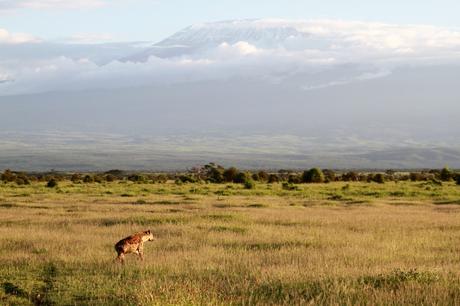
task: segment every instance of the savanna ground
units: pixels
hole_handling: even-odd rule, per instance
[[[278,184],[257,184],[256,189],[246,190],[241,185],[187,184],[139,184],[124,182],[81,184],[59,181],[59,188],[46,188],[43,182],[25,186],[0,183],[0,305],[98,305],[285,304],[373,304],[386,305],[417,304],[460,305],[460,187],[452,183],[436,184],[432,182],[342,183],[299,185],[297,190],[286,191]],[[115,263],[114,243],[130,234],[150,228],[156,237],[155,241],[146,244],[144,263],[131,254],[124,266]]]

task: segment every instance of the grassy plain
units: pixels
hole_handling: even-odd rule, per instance
[[[138,184],[126,182],[79,184],[60,182],[58,188],[46,188],[44,183],[21,186],[0,183],[0,305],[103,305],[282,304],[295,304],[460,305],[460,188],[453,183],[405,182],[381,184],[367,183],[336,183],[298,186],[298,190],[284,191],[280,184],[257,184],[255,189],[247,190],[238,184]],[[145,261],[141,262],[129,255],[125,266],[114,263],[115,253],[113,246],[118,240],[132,233],[150,228],[158,239],[145,245]]]

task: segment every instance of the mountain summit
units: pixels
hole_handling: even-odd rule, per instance
[[[157,43],[140,53],[126,58],[132,61],[146,61],[151,57],[170,58],[184,56],[200,57],[221,46],[244,43],[260,50],[284,52],[288,55],[293,52],[298,53],[302,52],[328,59],[354,61],[373,61],[386,60],[390,57],[400,59],[413,60],[429,56],[433,59],[444,59],[451,58],[460,48],[460,34],[458,30],[417,25],[401,25],[333,20],[317,20],[297,21],[277,19],[258,19],[256,20],[242,20],[224,21],[192,25]]]

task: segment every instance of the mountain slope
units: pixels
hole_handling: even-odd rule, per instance
[[[301,167],[305,164],[348,168],[441,167],[447,164],[460,168],[459,151],[460,135],[459,72],[460,36],[459,31],[422,26],[403,26],[371,23],[326,21],[242,20],[205,24],[192,26],[140,52],[135,44],[118,45],[105,54],[107,45],[77,48],[65,46],[65,57],[48,58],[43,48],[36,46],[28,50],[41,50],[35,59],[0,59],[0,166],[24,164],[30,166],[47,167],[55,161],[63,167],[93,166],[99,163],[115,168],[118,164],[138,168],[157,168],[177,163],[180,167],[212,160],[249,166],[278,167]],[[117,61],[112,58],[122,53],[127,61]],[[61,53],[60,48],[54,48],[53,56]]]

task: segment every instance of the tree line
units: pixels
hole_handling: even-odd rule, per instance
[[[432,181],[440,183],[455,180],[460,186],[460,173],[453,171],[448,168],[427,170],[414,172],[400,172],[393,170],[388,170],[380,172],[336,171],[328,169],[313,168],[302,171],[287,170],[269,171],[262,170],[256,171],[242,171],[235,167],[226,168],[214,163],[210,163],[200,167],[195,167],[184,172],[164,173],[151,173],[133,172],[118,170],[111,170],[106,172],[92,173],[71,173],[54,171],[38,173],[31,173],[14,171],[7,169],[0,175],[0,180],[5,183],[15,183],[19,185],[27,185],[33,182],[46,182],[48,187],[56,187],[59,181],[67,180],[77,184],[101,183],[119,181],[129,181],[139,183],[164,183],[171,180],[178,184],[191,183],[233,183],[242,184],[249,189],[253,188],[256,182],[272,184],[281,182],[287,190],[296,184],[327,183],[340,181],[347,182],[373,182],[381,184],[392,181]]]

